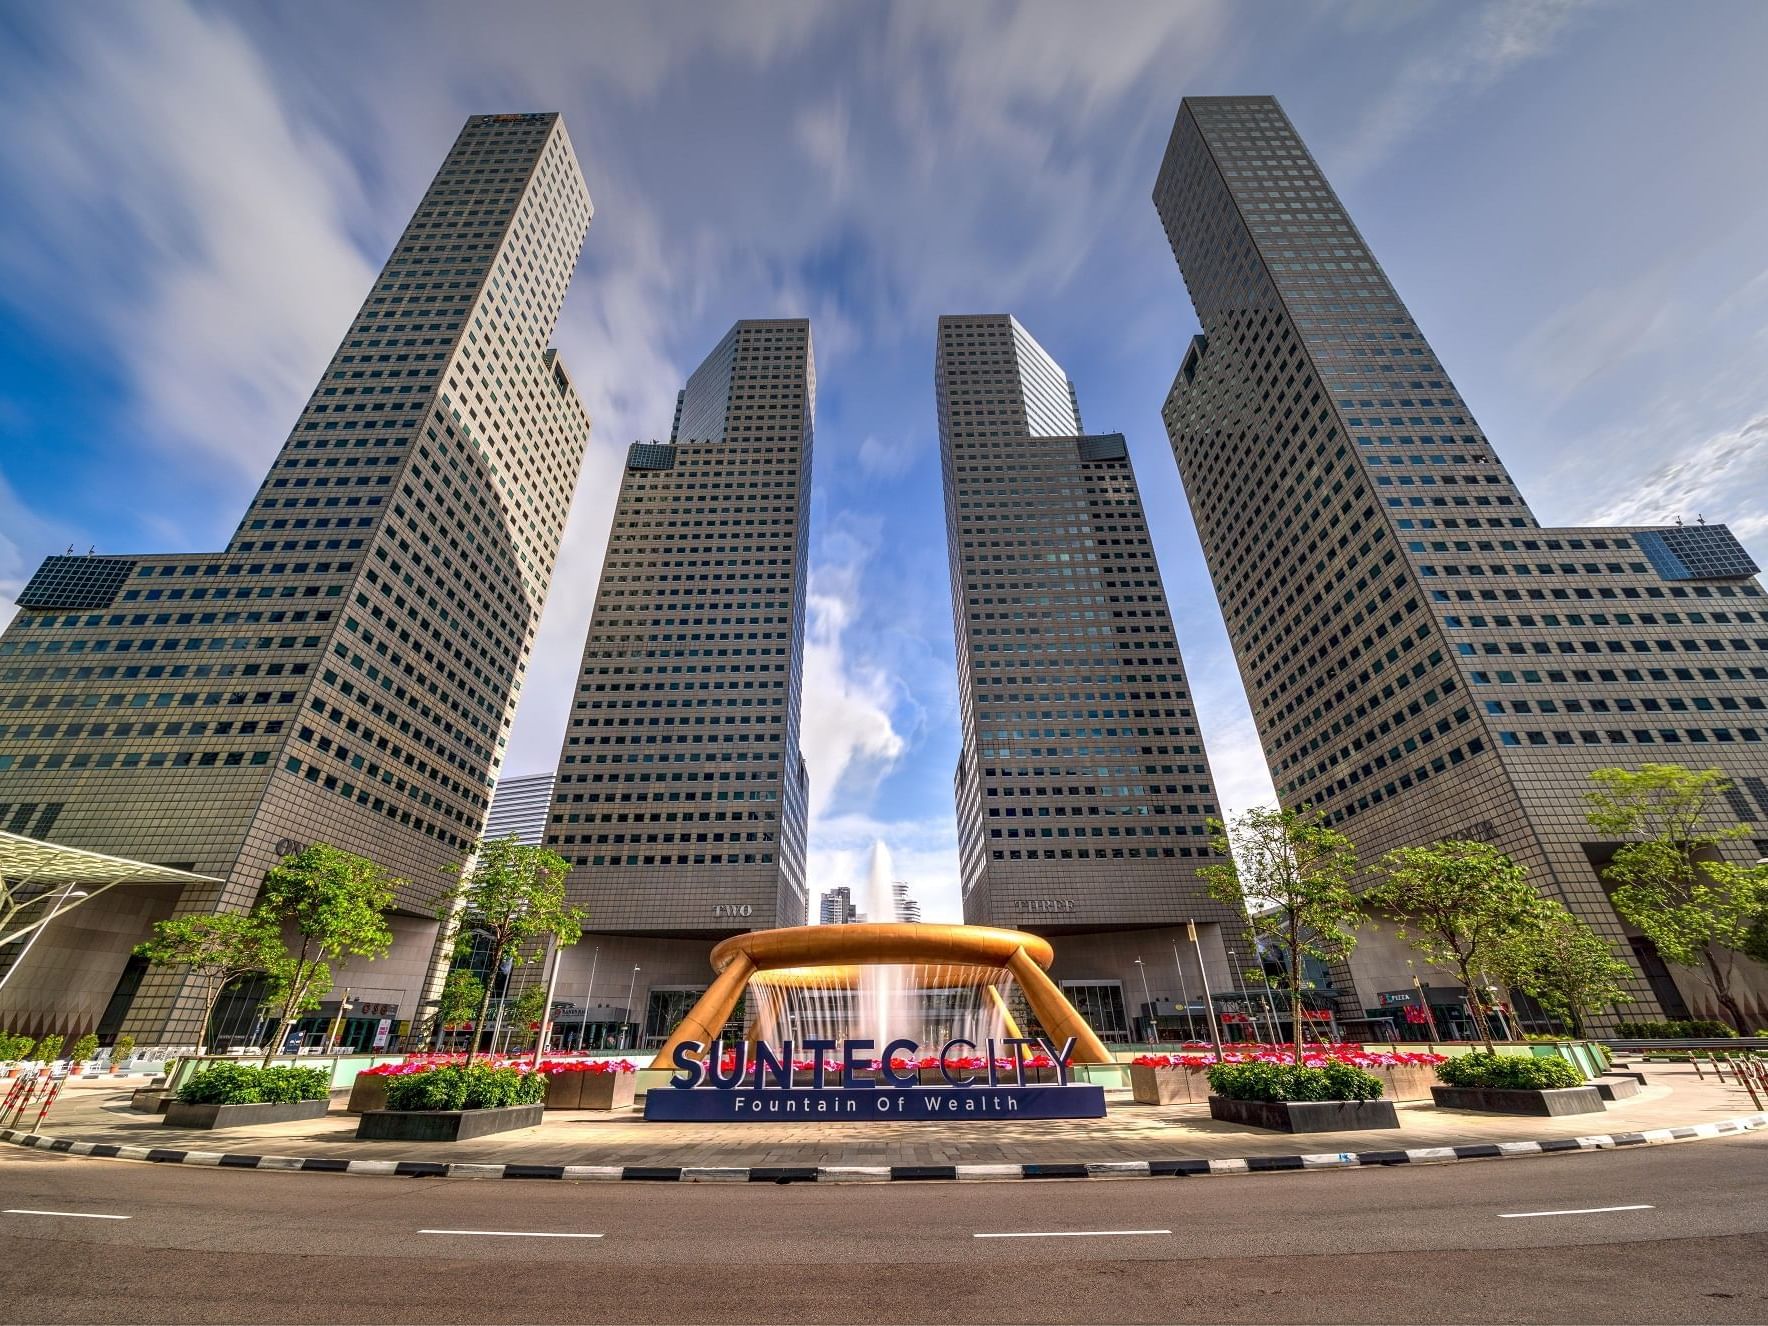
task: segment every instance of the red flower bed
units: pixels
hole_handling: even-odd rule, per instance
[[[1370,1051],[1355,1043],[1316,1043],[1305,1046],[1300,1062],[1303,1067],[1322,1067],[1332,1061],[1364,1068],[1435,1065],[1445,1061],[1446,1055],[1420,1052]],[[1220,1062],[1292,1065],[1296,1063],[1293,1047],[1287,1044],[1246,1043],[1223,1048]],[[1211,1050],[1176,1055],[1156,1054],[1139,1056],[1131,1061],[1134,1065],[1157,1068],[1182,1068],[1199,1073],[1218,1062],[1216,1054]]]

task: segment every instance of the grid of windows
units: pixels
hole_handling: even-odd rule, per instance
[[[182,913],[247,907],[280,845],[322,839],[369,854],[402,879],[401,905],[427,916],[444,870],[480,832],[589,433],[589,420],[549,339],[592,215],[590,199],[561,119],[553,113],[468,119],[222,552],[202,555],[51,559],[37,578],[41,590],[0,639],[0,801],[62,802],[57,839],[129,857],[178,862],[226,882],[216,891],[177,898]],[[5,994],[34,1009],[33,982],[68,986],[64,1007],[102,1013],[134,935],[117,926],[116,947],[66,945],[49,933]],[[124,1027],[148,1043],[189,1041],[202,1002],[175,974],[154,970],[142,984]],[[402,1011],[416,1014],[430,939],[416,934],[390,964],[407,972]]]
[[[718,918],[740,916],[751,926],[801,924],[808,912],[804,868],[808,787],[798,741],[807,532],[815,393],[811,329],[805,320],[739,321],[690,378],[679,402],[671,444],[633,444],[623,478],[559,767],[546,841],[572,861],[571,890],[588,901],[598,928],[632,932],[714,932],[739,928]]]
[[[1653,529],[1542,529],[1285,114],[1270,97],[1201,97],[1182,103],[1153,196],[1201,323],[1164,405],[1167,429],[1279,795],[1288,804],[1315,804],[1355,837],[1363,855],[1459,832],[1468,803],[1491,807],[1491,835],[1624,952],[1630,949],[1591,863],[1601,855],[1581,817],[1590,769],[1671,755],[1662,746],[1701,745],[1699,760],[1747,780],[1764,768],[1760,706],[1768,691],[1768,619],[1754,564],[1722,525]],[[1643,714],[1714,713],[1697,727]],[[1390,971],[1370,980],[1403,985]]]
[[[1013,318],[994,315],[942,317],[935,365],[964,747],[955,778],[966,921],[1041,929],[1160,924],[1217,915],[1194,874],[1208,854],[1204,821],[1219,809],[1128,452],[1122,435],[1083,436],[1069,378]]]

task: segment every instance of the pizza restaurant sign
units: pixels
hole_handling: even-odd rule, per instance
[[[921,1045],[909,1039],[892,1040],[879,1051],[870,1039],[785,1041],[776,1048],[766,1042],[740,1043],[728,1051],[722,1043],[681,1042],[671,1057],[675,1071],[667,1084],[646,1093],[646,1120],[756,1122],[852,1120],[890,1122],[991,1119],[1097,1118],[1105,1115],[1102,1086],[1071,1081],[1073,1037],[1060,1048],[1041,1038],[987,1039],[982,1046],[958,1037],[945,1043],[925,1069],[919,1067]],[[1028,1082],[1022,1049],[1048,1056],[1055,1083]]]

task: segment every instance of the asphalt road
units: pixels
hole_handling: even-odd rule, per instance
[[[0,1322],[710,1322],[1581,1321],[1768,1322],[1768,1138],[1747,1137],[1639,1150],[1447,1166],[1158,1180],[768,1186],[429,1180],[151,1166],[6,1150],[0,1153]]]

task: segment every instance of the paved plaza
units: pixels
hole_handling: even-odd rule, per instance
[[[1622,1133],[1714,1123],[1757,1110],[1745,1088],[1679,1064],[1646,1067],[1647,1084],[1637,1097],[1611,1104],[1605,1112],[1554,1119],[1493,1115],[1437,1108],[1426,1102],[1399,1103],[1399,1129],[1290,1135],[1215,1121],[1201,1105],[1149,1106],[1133,1103],[1127,1091],[1107,1091],[1109,1116],[1096,1120],[881,1123],[680,1124],[645,1121],[639,1112],[550,1111],[541,1126],[455,1144],[356,1141],[356,1117],[336,1107],[324,1119],[226,1130],[176,1129],[128,1108],[128,1093],[108,1083],[75,1083],[66,1090],[38,1132],[79,1142],[229,1153],[371,1160],[443,1160],[455,1163],[688,1167],[880,1166],[1099,1163],[1169,1157],[1224,1159],[1304,1153],[1360,1152]]]

